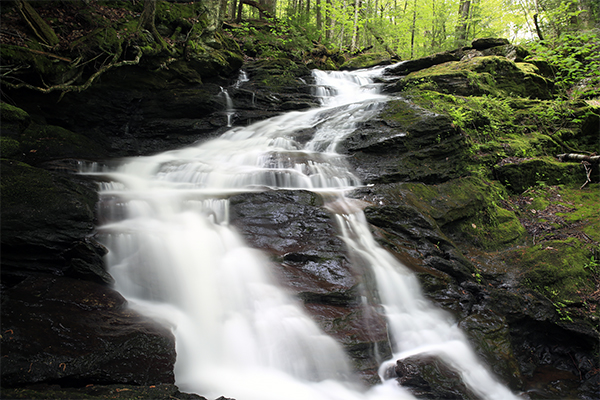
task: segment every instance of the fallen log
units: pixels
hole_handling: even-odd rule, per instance
[[[556,156],[560,162],[561,161],[565,162],[568,161],[585,161],[594,164],[600,163],[600,156],[596,155],[589,156],[580,154],[569,153],[567,154],[560,154]]]

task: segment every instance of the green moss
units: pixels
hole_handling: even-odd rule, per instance
[[[425,214],[431,216],[440,226],[445,233],[460,241],[465,241],[486,250],[496,250],[513,244],[521,239],[525,235],[525,230],[516,216],[514,212],[503,208],[498,205],[507,195],[503,187],[496,182],[487,181],[477,177],[470,177],[453,180],[439,185],[426,185],[417,183],[403,184],[402,189],[405,194],[403,200],[415,207]]]
[[[408,102],[400,101],[392,101],[387,104],[382,114],[382,118],[404,128],[406,128],[416,123],[422,119],[422,111]]]
[[[0,102],[0,117],[3,124],[8,122],[11,123],[18,123],[29,124],[31,118],[28,113],[20,108],[16,107],[4,102]]]
[[[582,227],[585,234],[594,242],[600,243],[600,207],[598,207],[600,200],[600,184],[589,184],[583,189],[579,189],[579,185],[573,186],[559,186],[560,200],[554,201],[558,204],[563,205],[570,211],[556,213],[568,223],[577,225]]]
[[[503,57],[493,56],[475,57],[471,59],[460,61],[452,61],[440,64],[418,71],[410,73],[402,83],[404,89],[415,87],[428,90],[436,90],[451,94],[474,96],[485,94],[497,97],[525,97],[550,98],[553,84],[545,78],[535,73],[531,73],[532,69],[524,66],[519,67],[513,62]]]
[[[462,239],[484,250],[491,251],[501,249],[514,244],[525,235],[525,229],[520,222],[513,211],[510,211],[493,204],[471,218],[461,221],[456,225],[455,229],[462,237]]]
[[[29,42],[27,47],[23,47],[11,45],[4,45],[0,46],[0,55],[3,61],[18,65],[29,65],[37,72],[44,76],[48,83],[60,81],[60,77],[65,73],[71,69],[69,63],[32,52],[32,50],[46,51],[40,45],[34,42]]]
[[[494,169],[494,175],[506,186],[515,193],[521,193],[531,187],[542,185],[553,185],[585,182],[585,173],[583,167],[577,163],[567,163],[559,162],[550,157],[541,157],[534,159],[525,159],[512,163],[496,166]]]
[[[566,305],[580,302],[582,296],[591,294],[595,289],[592,271],[585,267],[590,261],[592,254],[587,245],[576,238],[572,237],[562,240],[546,241],[537,245],[513,252],[513,256],[523,267],[525,271],[524,278],[526,285],[540,292],[554,302]]]
[[[20,145],[18,141],[4,136],[0,136],[0,156],[3,158],[11,158],[15,156],[19,151],[19,147]]]
[[[29,207],[36,209],[44,206],[50,199],[55,197],[55,188],[50,173],[41,169],[36,168],[24,163],[10,160],[2,160],[1,190],[2,194],[2,208],[7,209],[11,207],[20,207],[25,209]]]
[[[365,54],[362,54],[356,57],[352,58],[345,62],[340,68],[343,69],[356,69],[367,68],[379,65],[384,62],[389,62],[391,56],[387,53],[369,53]]]

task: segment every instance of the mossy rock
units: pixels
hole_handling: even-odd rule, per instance
[[[9,137],[0,136],[0,154],[2,158],[12,158],[16,156],[19,152],[20,143],[16,140]]]
[[[504,317],[495,313],[490,310],[484,310],[470,315],[459,322],[459,326],[465,333],[473,345],[477,353],[482,356],[487,363],[496,374],[509,381],[508,384],[511,389],[517,389],[522,387],[523,379],[520,372],[518,362],[513,352],[509,328]]]
[[[588,245],[573,236],[564,240],[556,240],[546,241],[531,247],[514,251],[512,255],[515,261],[522,265],[525,272],[524,279],[526,285],[540,292],[555,303],[560,303],[564,306],[574,305],[581,302],[582,296],[591,294],[595,289],[593,274],[598,274],[600,271],[588,267],[592,254]]]
[[[256,82],[263,88],[273,92],[295,93],[306,89],[306,84],[298,79],[300,77],[305,77],[310,75],[310,70],[304,65],[296,63],[290,59],[280,58],[272,59],[260,60],[254,63],[247,65],[246,69],[251,77],[252,81]]]
[[[499,207],[497,203],[505,195],[504,190],[498,183],[489,182],[476,177],[469,177],[449,181],[439,185],[407,184],[403,185],[405,201],[414,206],[426,215],[431,216],[440,226],[443,232],[454,239],[468,243],[486,250],[496,250],[513,244],[524,236],[525,230],[513,211]]]
[[[352,58],[345,62],[339,69],[346,70],[352,70],[373,67],[379,65],[388,65],[392,62],[389,53],[367,53]]]
[[[431,216],[441,227],[451,222],[472,217],[485,208],[487,202],[486,198],[488,194],[487,186],[480,179],[473,177],[457,179],[438,185],[426,185],[419,183],[407,183],[402,185],[402,188],[405,193],[405,201],[419,209],[427,215]]]
[[[504,44],[506,45],[497,46],[483,50],[482,53],[485,56],[491,55],[496,56],[501,56],[505,57],[510,60],[518,63],[524,61],[530,54],[525,48],[521,46],[517,46],[509,44]]]
[[[106,152],[101,146],[84,136],[60,127],[51,125],[40,125],[33,123],[24,131],[20,137],[20,146],[19,150],[23,153],[23,160],[34,165],[46,161],[67,158],[98,159],[106,156]]]
[[[517,159],[510,163],[499,165],[494,168],[494,176],[510,190],[515,193],[521,193],[531,187],[539,185],[553,185],[573,183],[584,183],[586,178],[584,167],[578,163],[562,163],[547,157],[546,158],[528,159]]]
[[[487,251],[492,251],[501,249],[515,244],[525,236],[526,231],[514,212],[500,207],[492,203],[485,209],[468,219],[460,221],[453,228],[453,236]]]
[[[0,119],[1,123],[2,139],[9,139],[7,138],[17,139],[20,134],[27,128],[31,122],[31,118],[28,113],[20,108],[16,107],[4,102],[0,102]],[[2,153],[3,158],[7,156],[3,147]],[[3,143],[4,146],[8,144]]]
[[[529,72],[525,72],[513,62],[503,57],[493,56],[487,56],[458,61],[452,61],[432,66],[432,67],[411,73],[396,85],[398,90],[405,90],[412,87],[428,90],[435,90],[445,93],[466,96],[477,96],[487,94],[495,96],[515,96],[547,99],[552,97],[553,83],[540,75]]]

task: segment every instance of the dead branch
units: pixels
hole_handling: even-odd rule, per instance
[[[567,162],[568,161],[584,161],[588,162],[592,164],[596,164],[600,162],[600,156],[596,155],[589,156],[580,154],[569,153],[567,154],[560,154],[555,157],[557,157],[559,161]]]

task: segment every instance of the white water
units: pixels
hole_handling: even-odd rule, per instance
[[[461,374],[465,383],[485,399],[510,399],[515,397],[492,378],[478,361],[461,333],[448,316],[429,305],[420,292],[418,283],[411,273],[376,244],[361,211],[345,200],[343,193],[361,184],[348,169],[342,156],[335,153],[336,144],[355,129],[356,123],[370,118],[386,100],[369,79],[382,71],[375,69],[351,73],[314,71],[322,108],[302,112],[292,112],[245,127],[234,127],[218,139],[180,150],[129,160],[115,171],[101,173],[111,178],[101,189],[101,231],[109,251],[106,261],[119,289],[137,309],[172,327],[177,342],[176,384],[183,390],[214,398],[223,395],[241,400],[295,399],[302,400],[360,400],[413,399],[410,395],[391,380],[367,391],[358,384],[341,346],[321,331],[297,302],[282,289],[271,275],[269,262],[259,251],[248,248],[240,237],[228,224],[228,194],[282,188],[312,190],[334,199],[341,234],[355,259],[370,266],[377,279],[379,296],[386,311],[395,354],[393,359],[381,366],[383,370],[400,358],[422,352],[438,355]],[[303,146],[295,140],[296,132],[317,127],[314,138]]]

